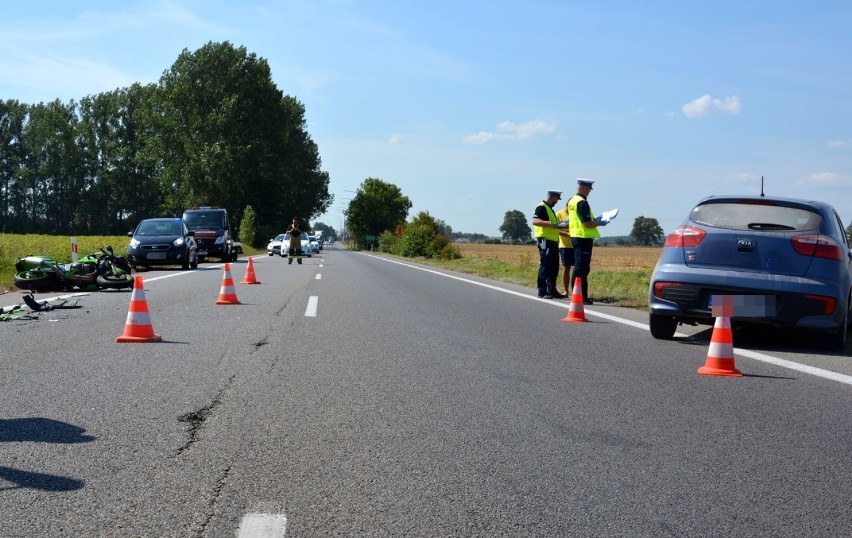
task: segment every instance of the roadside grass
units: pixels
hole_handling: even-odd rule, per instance
[[[659,248],[625,247],[612,246],[603,248],[596,248],[593,254],[592,270],[589,276],[590,297],[597,302],[638,309],[647,310],[650,277],[660,253]],[[486,248],[461,245],[461,250],[464,257],[456,260],[442,260],[419,258],[411,260],[423,264],[532,288],[534,291],[537,286],[538,254],[534,247],[509,245],[490,245]],[[561,266],[557,281],[561,290]]]
[[[30,255],[46,255],[61,263],[71,263],[71,236],[57,236],[41,234],[0,234],[0,291],[15,291],[14,283],[15,263],[16,259]],[[96,252],[102,247],[111,245],[116,255],[126,255],[129,237],[121,236],[77,236],[78,248],[78,253],[80,257]],[[265,256],[265,250],[252,248],[244,245],[243,256],[254,256],[262,252]]]
[[[647,310],[647,305],[651,271],[641,270],[628,270],[624,271],[604,269],[596,270],[594,266],[589,276],[589,293],[592,299],[598,302],[620,306]],[[439,260],[418,258],[411,261],[458,272],[479,276],[503,282],[529,287],[535,290],[537,286],[537,264],[533,268],[529,264],[513,263],[500,260],[476,258],[453,260]],[[557,282],[561,290],[561,269]]]

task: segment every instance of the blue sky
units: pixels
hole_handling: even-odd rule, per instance
[[[518,209],[529,215],[548,189],[574,192],[577,176],[597,180],[590,201],[595,212],[620,207],[619,218],[603,231],[608,235],[629,234],[636,216],[654,217],[667,232],[679,224],[699,198],[710,194],[759,193],[763,175],[767,194],[812,198],[832,202],[846,224],[852,223],[852,5],[846,1],[720,1],[709,3],[670,1],[409,1],[305,0],[301,1],[151,0],[67,2],[37,1],[6,4],[0,26],[0,98],[33,103],[58,99],[67,101],[129,85],[157,81],[184,48],[193,51],[209,41],[228,41],[268,60],[277,87],[305,104],[309,132],[319,148],[336,202],[330,212],[315,218],[339,229],[344,208],[365,177],[376,177],[398,186],[414,203],[411,214],[424,210],[459,231],[498,236],[505,212]]]

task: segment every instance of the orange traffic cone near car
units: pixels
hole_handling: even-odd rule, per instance
[[[573,288],[568,313],[562,320],[566,322],[585,322],[589,320],[585,317],[581,278],[577,277]]]
[[[235,291],[234,282],[232,277],[229,263],[225,263],[224,270],[223,281],[221,286],[219,298],[216,302],[217,305],[240,304]]]
[[[134,280],[134,284],[130,302],[128,314],[123,335],[116,338],[116,342],[121,343],[156,342],[161,340],[160,334],[155,334],[151,322],[147,302],[144,295],[143,277],[137,275]]]
[[[248,259],[246,272],[243,281],[241,281],[241,284],[261,284],[256,278],[252,259],[250,256]]]
[[[727,376],[740,377],[743,375],[735,366],[730,318],[726,316],[720,316],[716,318],[710,344],[707,355],[705,365],[697,370],[698,373],[704,375]]]

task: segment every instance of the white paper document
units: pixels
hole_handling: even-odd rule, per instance
[[[600,216],[600,221],[607,223],[615,219],[620,209],[616,208],[611,210],[603,212]]]

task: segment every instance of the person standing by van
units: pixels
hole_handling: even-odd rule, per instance
[[[294,217],[290,226],[286,231],[286,233],[290,234],[290,242],[288,250],[288,264],[291,264],[295,256],[298,264],[302,264],[302,254],[303,256],[301,236],[303,232],[301,230],[298,217]]]

